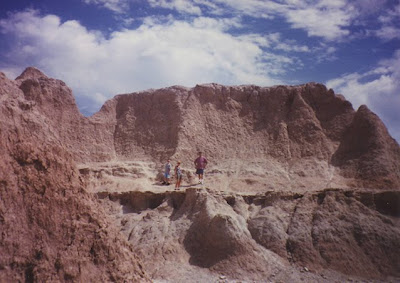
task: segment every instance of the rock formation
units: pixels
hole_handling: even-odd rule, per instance
[[[99,112],[88,118],[80,114],[71,91],[62,81],[50,78],[35,68],[28,68],[14,81],[0,75],[0,151],[2,158],[0,162],[0,280],[24,281],[145,281],[149,279],[179,281],[253,280],[260,281],[305,281],[312,282],[366,278],[381,280],[400,279],[400,263],[397,258],[400,251],[400,148],[377,116],[363,105],[356,112],[350,103],[321,84],[311,83],[298,86],[277,86],[273,87],[205,85],[188,88],[178,86],[136,93],[118,95],[105,103]],[[182,191],[172,192],[157,183],[164,160],[182,161],[185,177]],[[206,186],[193,185],[193,160],[198,150],[204,151],[211,164],[206,171]]]
[[[144,281],[148,280],[132,248],[113,226],[104,211],[90,194],[85,191],[76,166],[66,144],[61,142],[67,133],[52,127],[58,123],[65,123],[63,119],[70,121],[69,113],[77,110],[72,97],[62,97],[62,93],[70,91],[62,82],[48,79],[44,84],[37,70],[28,69],[19,79],[30,76],[19,85],[22,89],[26,90],[25,97],[17,82],[12,81],[0,74],[0,197],[0,282],[95,281]],[[59,116],[54,118],[51,102],[55,104]],[[64,101],[66,106],[64,114],[62,105],[57,104],[57,99]]]
[[[192,274],[200,274],[202,281],[209,281],[214,279],[205,272],[199,272],[200,267],[231,278],[249,281],[277,281],[294,282],[299,281],[298,274],[289,272],[292,264],[312,270],[317,277],[309,275],[307,281],[322,282],[320,276],[328,270],[335,270],[347,275],[355,275],[371,279],[385,279],[388,275],[399,277],[399,266],[398,253],[400,249],[399,219],[400,213],[400,192],[379,192],[352,190],[329,189],[301,194],[271,191],[256,195],[239,194],[189,188],[184,192],[149,193],[125,192],[101,193],[102,202],[116,218],[115,222],[133,245],[138,248],[137,252],[153,278],[166,279],[187,279],[181,281],[190,281]]]

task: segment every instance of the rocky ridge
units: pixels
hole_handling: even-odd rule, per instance
[[[2,162],[0,216],[2,239],[0,263],[0,279],[15,278],[21,280],[86,280],[96,272],[98,280],[115,281],[132,280],[136,281],[155,280],[189,281],[196,277],[198,281],[222,280],[293,281],[305,280],[313,282],[366,278],[382,280],[399,277],[399,228],[400,148],[377,116],[364,105],[355,111],[349,102],[321,84],[311,83],[299,86],[280,86],[265,88],[254,86],[230,87],[212,84],[186,88],[179,86],[130,94],[119,95],[106,102],[100,111],[91,117],[85,117],[80,114],[71,91],[62,81],[51,79],[35,68],[28,68],[14,82],[1,75],[0,93]],[[167,158],[182,160],[186,173],[182,192],[173,192],[157,184],[163,161]],[[191,164],[197,150],[203,150],[211,162],[207,172],[206,186],[196,189]]]
[[[246,183],[242,180],[260,173],[259,168],[264,168],[262,179],[267,179],[270,186],[276,189],[300,190],[304,188],[343,187],[398,188],[400,183],[400,152],[398,144],[389,134],[380,119],[364,105],[355,112],[350,103],[321,84],[312,83],[298,86],[282,86],[263,88],[255,86],[245,86],[229,87],[213,84],[197,86],[191,89],[178,86],[132,94],[118,95],[107,102],[98,113],[88,118],[82,116],[76,106],[71,90],[61,81],[48,78],[38,70],[29,67],[16,81],[27,99],[46,117],[51,117],[48,122],[53,126],[55,138],[64,143],[79,163],[119,160],[144,160],[158,163],[170,158],[183,161],[183,166],[191,166],[194,151],[201,150],[212,160],[213,168],[226,174],[230,171],[238,174],[238,184],[232,184],[230,189],[242,190]]]

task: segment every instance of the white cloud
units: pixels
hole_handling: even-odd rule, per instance
[[[204,14],[208,13],[217,15],[228,14],[244,15],[250,17],[256,18],[273,19],[279,17],[284,19],[292,28],[304,30],[311,37],[319,37],[329,41],[348,39],[352,29],[355,25],[359,28],[365,24],[365,21],[374,21],[376,18],[376,14],[382,12],[378,18],[381,24],[379,28],[374,31],[365,30],[361,33],[367,36],[371,34],[385,40],[400,39],[399,25],[400,9],[400,3],[392,9],[385,10],[385,7],[389,7],[386,0],[312,0],[308,1],[300,0],[284,0],[280,1],[260,0],[179,0],[148,0],[153,7],[160,7],[177,11],[181,13],[196,15]],[[356,32],[360,35],[360,30]]]
[[[0,21],[0,31],[13,35],[16,47],[7,54],[10,58],[14,58],[13,66],[18,65],[21,71],[29,65],[36,66],[50,76],[64,80],[73,90],[79,101],[91,99],[96,107],[105,99],[120,93],[126,93],[151,88],[156,88],[179,84],[177,85],[193,86],[198,83],[247,84],[269,85],[281,83],[271,77],[275,74],[282,73],[284,69],[296,63],[292,59],[264,52],[258,44],[252,40],[233,36],[223,31],[230,25],[237,25],[235,21],[219,21],[203,18],[187,23],[170,18],[162,24],[151,18],[145,20],[143,25],[133,30],[126,29],[114,32],[106,39],[97,31],[88,30],[76,21],[61,22],[59,18],[53,15],[42,16],[36,11],[31,10],[11,15],[8,19]],[[8,69],[9,66],[3,65],[0,69]]]
[[[153,7],[160,7],[164,8],[177,10],[178,12],[190,14],[195,15],[201,15],[201,8],[193,4],[191,1],[183,0],[148,0],[149,4]]]
[[[336,93],[342,93],[353,105],[356,108],[365,103],[372,111],[379,115],[388,127],[392,135],[400,142],[400,116],[399,112],[400,106],[400,50],[397,50],[392,58],[386,60],[382,60],[376,67],[367,72],[361,74],[355,73],[345,75],[339,78],[333,79],[327,82],[327,87],[334,89]]]
[[[391,95],[395,89],[395,85],[391,77],[382,73],[378,74],[378,76],[371,81],[363,82],[363,79],[367,77],[368,73],[364,74],[352,73],[354,74],[349,74],[336,79],[333,79],[327,82],[327,86],[336,90],[344,94],[346,98],[350,100],[355,108],[357,108],[361,105],[365,104],[370,106],[377,95]]]
[[[334,40],[342,38],[349,34],[348,28],[352,21],[357,16],[357,12],[354,7],[349,1],[341,0],[330,1],[324,0],[307,1],[289,0],[284,1],[248,0],[200,0],[188,0],[184,2],[191,6],[195,5],[198,14],[207,12],[213,14],[216,8],[219,15],[222,11],[249,16],[249,17],[271,19],[278,17],[282,17],[294,28],[305,30],[309,36],[317,36],[329,40]],[[176,10],[183,13],[186,11],[176,4],[182,1],[152,0],[148,0],[153,7],[157,6]]]
[[[108,98],[107,96],[102,93],[94,93],[93,97],[92,95],[92,100],[94,101],[99,105],[105,104],[104,103]]]
[[[223,18],[219,19],[206,17],[198,17],[193,20],[193,25],[195,28],[206,29],[215,29],[223,31],[226,31],[234,27],[234,28],[238,28],[242,27],[241,20],[238,18]]]
[[[400,39],[400,31],[399,27],[391,26],[384,26],[377,30],[375,34],[375,35],[380,38],[385,40]]]
[[[307,53],[311,51],[309,47],[305,45],[300,45],[295,41],[282,38],[281,33],[276,33],[271,33],[262,35],[256,34],[248,34],[240,36],[243,40],[254,42],[252,43],[256,44],[261,47],[270,48],[276,50],[281,50],[285,52],[296,52]]]
[[[342,38],[349,34],[349,30],[344,27],[349,27],[351,20],[351,14],[349,11],[341,9],[328,7],[324,8],[316,6],[318,7],[310,7],[299,9],[290,9],[286,14],[287,21],[291,24],[293,28],[299,28],[307,31],[309,36],[318,36],[329,40],[333,40]]]
[[[390,9],[386,10],[386,13],[380,17],[379,16],[379,20],[386,23],[390,23],[395,21],[399,19],[400,15],[400,1],[398,1],[397,5],[394,6],[393,9]]]
[[[112,11],[116,13],[124,13],[128,10],[129,6],[129,0],[81,0],[85,3],[88,4],[92,4],[101,6]]]
[[[384,8],[387,1],[388,0],[352,0],[351,3],[354,7],[355,7],[360,11],[362,15],[370,15],[375,13],[382,9],[383,6]]]
[[[337,48],[333,46],[329,43],[322,42],[318,45],[320,46],[315,46],[312,50],[313,53],[316,54],[316,62],[320,63],[326,61],[334,61],[338,59],[337,54],[336,56],[337,50]]]
[[[378,37],[384,40],[400,39],[400,2],[393,8],[395,9],[389,9],[386,13],[381,15],[377,20],[381,23],[381,27],[379,29],[375,30],[374,34]]]
[[[329,41],[334,41],[348,39],[354,26],[360,27],[367,26],[365,21],[372,21],[376,20],[376,14],[380,13],[379,17],[377,18],[381,25],[373,31],[369,30],[359,30],[352,36],[362,35],[367,36],[371,34],[385,40],[400,39],[399,25],[400,9],[400,3],[392,7],[388,4],[386,0],[283,0],[279,1],[265,0],[149,0],[142,0],[147,2],[151,7],[174,10],[180,13],[191,16],[212,15],[216,16],[231,15],[235,15],[246,16],[256,18],[273,19],[280,18],[284,19],[292,28],[304,30],[311,37],[319,37]],[[97,5],[108,9],[116,13],[122,14],[128,12],[133,0],[82,0],[84,3]]]
[[[222,15],[226,12],[223,7],[220,6],[222,5],[218,5],[217,1],[201,0],[193,0],[194,3],[199,6],[201,10],[202,8],[210,12],[214,15]]]

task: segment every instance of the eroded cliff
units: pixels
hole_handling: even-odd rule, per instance
[[[150,279],[180,281],[252,280],[263,281],[305,281],[312,282],[367,278],[379,281],[399,278],[399,262],[400,148],[377,116],[364,105],[355,111],[349,102],[321,84],[311,83],[298,86],[277,86],[273,87],[205,85],[187,88],[177,86],[137,93],[119,95],[106,102],[100,111],[91,117],[85,117],[80,114],[71,91],[62,81],[50,78],[35,68],[29,68],[14,81],[1,74],[0,83],[0,152],[3,157],[0,161],[0,225],[2,233],[0,247],[0,279],[35,281],[57,280],[144,281]],[[174,192],[158,183],[163,164],[166,158],[181,160],[185,174],[182,191]],[[198,150],[202,150],[210,161],[204,185],[195,185],[192,164]]]

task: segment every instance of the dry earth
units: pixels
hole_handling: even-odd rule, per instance
[[[0,149],[2,158],[0,162],[0,281],[91,281],[224,282],[228,281],[287,282],[400,281],[400,146],[390,136],[380,119],[363,105],[356,112],[345,98],[320,84],[269,87],[245,86],[230,87],[212,84],[186,88],[178,86],[138,93],[119,95],[106,102],[99,112],[88,118],[80,114],[71,91],[62,81],[49,78],[35,68],[28,68],[14,81],[0,75]],[[182,161],[185,177],[181,191],[173,191],[173,186],[160,186],[163,164],[167,158]],[[204,185],[197,185],[192,164],[198,150],[204,151],[209,161]]]
[[[40,103],[25,97],[17,82],[11,81],[1,73],[0,78],[0,216],[0,282],[49,282],[72,281],[76,282],[141,281],[150,281],[134,252],[132,247],[114,226],[113,222],[91,194],[86,191],[72,157],[49,121],[54,118],[45,116],[40,107]],[[49,87],[47,91],[61,92],[68,89],[60,81],[48,80],[49,84],[54,83],[61,87],[53,89]],[[35,98],[44,101],[45,90]]]

